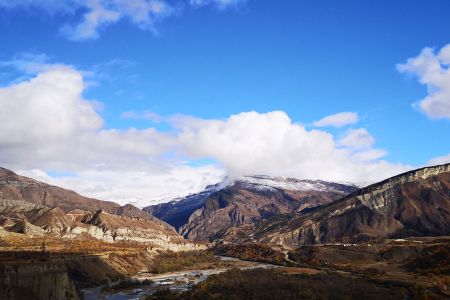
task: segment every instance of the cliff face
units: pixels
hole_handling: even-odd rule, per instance
[[[234,184],[212,194],[207,198],[202,206],[191,214],[186,224],[181,227],[179,232],[188,239],[196,241],[223,239],[227,235],[232,233],[231,229],[246,224],[254,224],[267,218],[281,214],[289,213],[329,203],[357,189],[355,187],[320,181],[299,180],[290,178],[273,178],[265,176],[252,176],[237,180]]]
[[[143,218],[114,215],[101,210],[95,212],[91,212],[79,210],[74,210],[67,213],[58,207],[52,208],[41,206],[24,201],[12,200],[0,200],[0,228],[10,232],[23,234],[26,236],[48,236],[67,239],[81,239],[94,238],[102,241],[111,243],[123,241],[130,241],[140,243],[150,244],[156,248],[175,251],[188,250],[196,250],[200,248],[188,242],[182,237],[169,225],[151,216],[143,216]]]
[[[11,300],[17,299],[44,300],[78,300],[79,298],[77,291],[73,282],[69,278],[66,265],[60,264],[14,264],[10,265],[0,264],[0,299]]]
[[[100,211],[95,212],[97,213],[87,213],[82,220],[82,223],[88,225],[92,225],[101,230],[101,232],[93,233],[88,233],[97,238],[108,242],[129,241],[133,241],[143,243],[149,243],[160,246],[163,248],[169,247],[170,244],[184,244],[184,239],[170,226],[162,222],[158,222],[148,219],[119,216]]]
[[[308,212],[289,215],[271,219],[258,225],[255,236],[258,240],[270,243],[283,245],[295,248],[301,245],[308,244],[346,242],[355,242],[380,238],[412,236],[443,235],[450,235],[450,164],[425,168],[398,175],[355,192],[333,203]]]

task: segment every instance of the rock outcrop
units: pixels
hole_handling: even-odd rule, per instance
[[[146,218],[133,218],[115,215],[99,210],[98,212],[86,214],[82,220],[82,224],[91,225],[101,229],[101,235],[95,235],[92,233],[86,232],[97,238],[108,242],[129,241],[144,243],[148,243],[160,246],[163,248],[167,247],[171,244],[180,244],[184,243],[184,240],[171,226],[160,221],[156,222]]]
[[[76,300],[80,299],[75,286],[68,276],[67,267],[63,264],[51,264],[47,263],[33,264],[0,264],[0,299],[10,300],[19,299],[42,300]]]
[[[141,218],[115,215],[101,210],[94,212],[78,210],[73,210],[67,213],[63,210],[57,207],[53,208],[42,206],[19,200],[0,200],[0,226],[6,231],[23,234],[27,236],[42,236],[47,235],[58,238],[75,239],[79,239],[94,238],[102,241],[111,243],[123,241],[142,243],[151,245],[156,248],[175,251],[190,250],[194,250],[198,248],[196,245],[188,242],[182,237],[169,225],[151,216],[143,215]]]
[[[273,244],[279,244],[293,248],[307,244],[313,244],[366,241],[391,237],[450,235],[450,164],[424,168],[408,172],[369,186],[347,196],[331,204],[304,212],[275,217],[258,225],[252,238],[262,242]]]
[[[50,235],[54,237],[73,239],[84,238],[93,238],[108,242],[126,241],[149,244],[159,249],[182,250],[196,249],[196,246],[186,241],[177,233],[173,227],[164,222],[132,205],[121,206],[115,203],[84,197],[72,191],[49,185],[26,177],[20,176],[9,170],[0,168],[0,225],[4,230],[29,236],[37,236]]]

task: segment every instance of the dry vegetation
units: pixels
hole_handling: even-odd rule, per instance
[[[214,253],[218,255],[234,257],[239,258],[243,260],[255,261],[269,263],[273,264],[287,266],[291,263],[285,259],[284,253],[275,250],[268,245],[260,244],[225,244],[214,247]]]
[[[445,275],[450,276],[450,244],[446,244],[442,245],[437,245],[426,248],[421,251],[420,255],[413,257],[407,261],[405,267],[410,271],[420,273],[426,275]]]
[[[240,270],[234,269],[221,274],[211,276],[206,280],[200,283],[190,291],[182,293],[170,292],[164,289],[148,299],[239,299],[355,299],[422,299],[426,297],[430,299],[439,299],[432,294],[426,294],[426,291],[398,283],[378,283],[356,278],[352,278],[335,275],[320,274],[316,275],[286,275],[276,270],[257,269],[251,270]]]
[[[221,261],[212,253],[207,251],[191,251],[189,252],[169,252],[161,253],[153,259],[151,264],[149,268],[149,272],[157,274],[170,272],[177,271],[193,269],[193,268],[200,269],[208,269],[222,266],[221,265]]]
[[[411,299],[417,299],[449,296],[441,287],[450,283],[450,240],[430,240],[418,242],[390,243],[375,245],[352,245],[306,246],[290,252],[287,259],[284,253],[262,244],[246,244],[242,245],[228,244],[215,247],[214,252],[202,251],[156,253],[151,247],[127,242],[117,243],[107,243],[96,240],[66,240],[47,238],[33,238],[21,239],[19,235],[11,235],[0,245],[0,265],[33,265],[37,266],[56,265],[64,265],[70,278],[80,287],[90,287],[120,279],[125,279],[143,270],[156,274],[197,269],[230,268],[230,262],[219,260],[214,254],[236,257],[245,260],[263,262],[287,266],[277,270],[233,271],[211,277],[188,292],[181,294],[161,291],[156,295],[157,299],[173,299],[178,296],[182,299],[285,299],[325,299],[337,293],[344,299],[352,299],[357,291],[367,295],[366,299],[397,297]],[[292,265],[302,266],[323,271],[309,272],[291,272],[285,270],[293,270]],[[388,289],[392,294],[385,294]]]

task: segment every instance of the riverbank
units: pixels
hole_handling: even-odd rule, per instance
[[[281,268],[280,266],[266,263],[252,262],[230,257],[218,257],[225,267],[213,269],[197,269],[178,271],[159,274],[153,274],[143,270],[128,280],[132,282],[141,283],[151,282],[151,284],[143,284],[117,289],[113,286],[120,284],[120,280],[109,285],[104,285],[93,288],[80,290],[81,295],[86,300],[94,300],[98,299],[113,300],[141,299],[163,289],[177,292],[188,291],[195,285],[205,280],[212,275],[223,273],[232,269],[246,270],[257,269],[270,269]]]

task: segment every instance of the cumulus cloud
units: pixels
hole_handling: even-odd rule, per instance
[[[17,9],[34,10],[39,9],[47,13],[63,15],[66,17],[76,18],[81,13],[82,15],[81,20],[77,20],[73,23],[62,24],[61,31],[65,36],[71,40],[79,41],[98,38],[100,35],[99,31],[107,26],[118,22],[125,19],[142,30],[148,30],[157,33],[155,24],[167,17],[178,14],[181,6],[174,7],[166,0],[67,0],[63,1],[51,0],[0,0],[0,7],[9,10]],[[209,5],[213,5],[222,10],[228,7],[234,7],[245,2],[245,0],[186,0],[188,4],[195,7]]]
[[[344,146],[352,148],[361,149],[367,149],[371,147],[375,141],[373,137],[369,134],[367,130],[363,128],[358,128],[360,129],[352,129],[348,130],[347,134],[341,138],[338,142],[338,144]]]
[[[2,126],[0,130],[0,139],[4,145],[11,145],[23,143],[33,143],[37,141],[51,141],[69,136],[81,132],[98,128],[102,125],[102,121],[95,111],[91,103],[81,98],[81,93],[83,89],[83,80],[81,74],[68,67],[62,67],[41,73],[31,80],[0,89],[0,117],[2,121]]]
[[[411,167],[399,164],[393,164],[383,161],[373,160],[384,154],[379,150],[370,148],[371,143],[361,142],[342,148],[335,140],[332,134],[319,130],[308,130],[302,126],[293,122],[284,112],[276,111],[263,114],[255,112],[248,112],[234,115],[225,120],[206,120],[191,118],[185,118],[177,119],[174,123],[181,132],[179,136],[181,144],[189,156],[197,158],[212,157],[220,161],[232,176],[260,174],[329,180],[344,182],[376,181],[405,170]],[[365,149],[359,149],[363,143]]]
[[[313,125],[317,127],[325,127],[329,126],[336,127],[340,127],[357,123],[359,121],[359,117],[357,113],[353,112],[343,112],[339,113],[327,116],[317,121],[313,122]]]
[[[96,110],[96,103],[83,97],[83,92],[86,87],[82,73],[72,67],[64,65],[55,65],[44,69],[31,78],[0,88],[0,117],[2,121],[0,128],[0,165],[18,170],[23,174],[40,178],[51,183],[74,189],[86,195],[120,202],[137,201],[142,205],[171,198],[200,190],[208,184],[217,183],[223,176],[223,169],[213,164],[195,167],[191,166],[183,159],[176,159],[176,155],[169,155],[176,145],[176,136],[168,133],[162,133],[152,128],[138,130],[133,128],[122,130],[104,128],[102,118]],[[70,176],[54,177],[47,175],[47,171],[70,172]],[[23,65],[25,71],[29,68]]]
[[[427,87],[427,96],[412,105],[424,113],[429,117],[435,119],[440,119],[445,118],[450,119],[450,43],[437,52],[432,48],[424,48],[418,56],[408,59],[406,63],[397,65],[397,68],[400,72],[410,74],[417,76],[419,82]]]
[[[19,174],[31,177],[35,179],[74,190],[82,194],[99,199],[106,199],[113,200],[123,205],[129,203],[142,207],[167,201],[191,192],[201,191],[207,185],[221,181],[225,175],[223,169],[217,167],[213,165],[209,165],[197,167],[184,165],[180,166],[173,166],[158,172],[154,170],[147,170],[137,171],[132,168],[119,172],[113,169],[105,170],[91,169],[87,169],[72,175],[54,177],[39,169],[16,170]]]
[[[80,72],[68,66],[62,66],[49,69],[28,80],[5,87],[0,89],[0,117],[2,121],[0,132],[0,155],[3,163],[12,163],[25,167],[31,167],[35,164],[49,168],[59,168],[71,166],[79,168],[83,168],[91,165],[124,167],[134,159],[136,165],[154,163],[147,158],[151,155],[155,156],[164,152],[173,141],[171,136],[161,134],[152,128],[141,130],[131,128],[127,130],[104,129],[102,118],[95,109],[96,103],[83,98],[82,94],[86,86]]]
[[[261,174],[346,182],[376,181],[411,168],[402,164],[393,164],[379,159],[386,153],[374,147],[374,138],[364,129],[351,129],[340,140],[324,130],[310,130],[292,121],[285,112],[279,111],[265,113],[247,112],[234,115],[222,120],[211,120],[179,115],[161,117],[161,121],[169,122],[173,129],[169,131],[160,131],[151,127],[144,129],[107,129],[94,101],[83,97],[86,84],[82,73],[74,67],[60,64],[55,65],[47,64],[30,78],[0,88],[0,116],[2,123],[0,130],[0,165],[55,184],[74,189],[88,196],[122,202],[135,201],[141,206],[198,191],[208,184],[216,183],[227,174],[233,176]],[[123,117],[156,117],[148,112],[128,111]],[[196,160],[203,161],[211,159],[213,163],[196,164]],[[63,176],[51,176],[54,172],[71,173]],[[18,64],[24,72],[30,69],[24,64]]]

